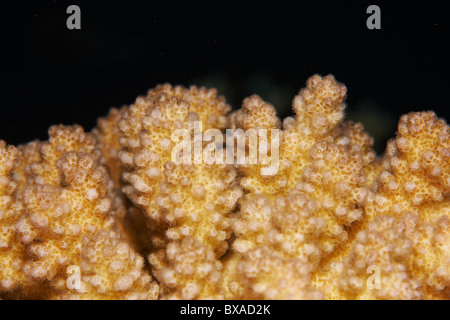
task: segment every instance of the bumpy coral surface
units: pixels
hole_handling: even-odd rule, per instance
[[[195,238],[186,237],[181,240],[170,242],[165,249],[154,253],[149,256],[149,260],[155,270],[156,275],[160,282],[161,286],[161,299],[224,299],[224,293],[222,287],[222,273],[221,275],[222,264],[215,257],[214,252]]]
[[[54,126],[50,128],[48,141],[35,141],[15,147],[0,141],[0,299],[449,299],[450,293],[450,127],[432,111],[410,113],[400,118],[396,137],[389,142],[383,155],[377,156],[372,148],[373,140],[364,130],[362,124],[344,120],[346,88],[331,76],[313,75],[293,99],[294,117],[279,120],[274,106],[255,95],[244,99],[242,107],[234,112],[215,89],[162,85],[156,87],[130,105],[111,110],[89,134],[79,126]]]
[[[236,182],[237,172],[231,164],[221,163],[205,163],[188,154],[188,162],[174,163],[173,154],[177,147],[172,134],[177,130],[185,130],[184,142],[193,150],[199,148],[201,157],[207,155],[207,150],[202,141],[196,142],[194,137],[203,134],[203,130],[214,124],[223,126],[225,114],[231,108],[224,104],[223,98],[217,98],[215,90],[198,89],[194,87],[189,90],[178,87],[173,88],[167,85],[150,91],[146,98],[140,98],[125,111],[119,125],[122,135],[119,141],[124,149],[118,155],[125,168],[123,178],[126,184],[123,188],[124,192],[135,205],[143,210],[148,219],[149,227],[156,232],[152,243],[157,247],[165,246],[168,242],[191,236],[199,240],[215,252],[218,258],[227,250],[227,240],[231,234],[231,221],[229,215],[242,193]],[[226,156],[223,152],[216,150],[221,160]],[[204,114],[204,109],[211,111]]]
[[[143,270],[144,264],[144,258],[132,249],[129,244],[123,241],[118,234],[112,231],[102,230],[95,234],[82,239],[82,249],[80,261],[80,283],[79,288],[73,288],[60,297],[62,299],[104,299],[153,300],[158,298],[159,294],[159,286],[151,277],[148,273]]]

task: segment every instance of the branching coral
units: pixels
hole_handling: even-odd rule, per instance
[[[406,114],[400,119],[397,136],[389,142],[384,155],[377,157],[372,148],[373,140],[364,130],[362,124],[344,120],[346,88],[332,77],[314,75],[293,99],[292,105],[295,116],[280,120],[274,107],[255,94],[243,100],[242,108],[231,113],[231,108],[215,89],[160,85],[128,106],[113,110],[88,134],[79,126],[54,126],[50,128],[48,142],[35,141],[16,147],[0,143],[0,299],[85,299],[450,299],[450,128],[431,111]],[[69,285],[68,270],[79,270],[78,286]]]
[[[323,78],[315,76],[308,80],[307,86],[293,99],[293,108],[297,117],[285,119],[280,136],[279,171],[272,176],[261,175],[261,165],[246,164],[238,167],[243,176],[241,185],[247,193],[241,200],[241,209],[236,215],[233,225],[237,237],[233,245],[234,250],[242,254],[259,245],[268,246],[283,257],[300,259],[311,264],[314,270],[320,262],[348,240],[346,228],[363,216],[363,206],[370,191],[366,184],[364,164],[369,165],[374,159],[374,152],[370,150],[371,142],[363,133],[360,125],[342,123],[346,88],[338,83],[330,76]],[[278,123],[273,107],[263,102],[257,95],[245,100],[242,109],[232,116],[233,126],[244,129],[259,128],[269,129],[276,128]],[[236,281],[236,276],[232,276],[230,283]]]
[[[430,286],[434,290],[442,290],[449,285],[448,260],[448,222],[450,210],[449,194],[450,188],[450,129],[443,119],[438,119],[433,112],[419,112],[405,115],[400,119],[397,138],[389,142],[385,157],[389,165],[387,170],[381,172],[379,176],[379,186],[377,192],[371,196],[365,208],[366,215],[365,224],[376,216],[388,213],[398,217],[403,217],[406,213],[411,214],[414,219],[410,224],[409,238],[413,241],[414,246],[409,263],[409,269],[413,277],[422,280],[426,286]]]
[[[161,250],[150,255],[149,260],[152,265],[155,269],[155,273],[161,284],[161,298],[166,299],[224,299],[224,292],[222,288],[222,276],[221,272],[222,266],[220,262],[216,259],[213,251],[196,239],[191,237],[186,237],[181,240],[174,241],[169,243],[165,250]]]
[[[444,207],[448,209],[448,195],[450,191],[450,139],[449,128],[443,119],[438,119],[432,111],[406,114],[400,119],[397,137],[388,144],[385,157],[389,165],[388,170],[384,170],[379,176],[379,187],[376,194],[366,207],[366,214],[371,217],[377,214],[391,212],[398,215],[406,211],[417,213],[423,209],[428,213],[420,215],[426,221],[431,221],[440,216]]]
[[[171,139],[175,130],[186,130],[188,136],[183,138],[193,141],[186,141],[189,147],[195,148],[194,144],[196,120],[206,124],[205,128],[214,124],[223,126],[229,106],[224,104],[223,98],[217,98],[215,90],[198,89],[194,87],[189,90],[178,87],[173,88],[167,85],[150,91],[146,98],[140,98],[125,112],[118,126],[123,134],[120,140],[123,149],[119,156],[126,169],[123,175],[126,184],[123,191],[134,204],[142,209],[148,218],[150,228],[156,232],[153,242],[156,247],[163,247],[167,242],[191,236],[199,240],[215,252],[218,258],[227,250],[227,240],[231,234],[230,219],[228,215],[235,205],[242,192],[236,182],[236,172],[233,166],[224,163],[196,164],[192,156],[192,163],[173,163],[172,151],[177,146]],[[205,148],[200,140],[200,148],[202,155]],[[225,153],[218,155],[223,159]],[[209,113],[203,113],[206,108]]]
[[[159,286],[151,277],[147,272],[143,271],[144,262],[144,258],[134,251],[129,244],[120,239],[119,235],[112,231],[101,230],[96,234],[83,238],[80,262],[80,272],[81,279],[79,289],[71,290],[58,298],[64,299],[106,299],[153,300],[158,298],[159,294]]]
[[[21,216],[15,227],[29,254],[33,258],[24,264],[23,271],[30,277],[37,279],[43,279],[54,280],[59,271],[70,265],[79,263],[80,240],[85,234],[92,233],[99,229],[111,229],[114,223],[110,209],[114,198],[110,195],[112,186],[104,169],[96,164],[93,141],[90,136],[85,134],[80,127],[69,128],[59,127],[52,127],[49,132],[50,138],[49,142],[42,143],[39,149],[41,156],[41,162],[34,162],[30,165],[31,177],[31,182],[17,193],[17,200],[22,204],[17,213]]]
[[[8,279],[13,277],[5,277],[7,296],[18,298],[35,298],[40,285],[47,297],[56,298],[66,291],[67,268],[73,265],[79,266],[81,253],[83,249],[83,239],[103,230],[117,231],[119,218],[123,213],[123,206],[113,194],[114,183],[109,177],[104,167],[99,164],[100,151],[95,148],[96,141],[93,136],[85,133],[80,126],[71,127],[55,126],[49,129],[50,139],[46,142],[34,142],[29,146],[21,147],[19,151],[24,150],[18,158],[17,171],[9,175],[19,181],[13,195],[14,203],[9,209],[6,215],[9,219],[2,221],[2,228],[10,232],[8,247],[12,249],[8,253],[18,250],[16,259],[5,266],[20,271],[20,276],[26,279],[15,286],[16,291],[11,292]],[[10,155],[8,161],[13,160],[15,149],[9,148]],[[12,170],[12,162],[7,162],[3,167],[7,170]],[[33,154],[33,157],[25,158],[26,154]],[[4,190],[8,191],[9,186],[5,184]],[[5,206],[9,205],[5,200]]]
[[[18,150],[13,146],[6,146],[5,141],[0,141],[0,219],[1,223],[0,236],[0,257],[1,261],[0,268],[0,291],[12,290],[20,284],[28,280],[20,269],[26,257],[23,252],[24,246],[19,240],[15,231],[15,226],[19,217],[14,210],[14,194],[17,187],[17,183],[11,179],[12,172],[17,163],[18,155]]]
[[[237,267],[237,271],[243,282],[244,291],[242,296],[247,299],[299,299],[316,300],[324,298],[322,293],[313,287],[310,283],[310,277],[312,265],[295,258],[287,259],[281,258],[275,253],[263,247],[259,247],[251,250],[242,258]]]
[[[366,299],[417,299],[422,297],[419,281],[413,278],[408,274],[407,265],[408,258],[412,251],[412,242],[405,234],[406,227],[404,222],[398,221],[393,217],[389,216],[377,216],[373,222],[369,223],[367,229],[358,233],[353,246],[349,254],[344,260],[340,277],[338,281],[338,288],[351,298]],[[368,275],[373,273],[377,276],[376,271],[381,275],[379,279],[372,280]]]

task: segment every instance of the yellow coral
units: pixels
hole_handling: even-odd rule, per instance
[[[410,214],[414,215],[414,226],[409,233],[409,237],[413,242],[413,253],[410,258],[409,265],[409,270],[415,277],[436,290],[442,290],[450,284],[447,268],[448,251],[445,246],[445,241],[448,237],[447,228],[450,209],[450,200],[448,196],[450,189],[450,168],[449,164],[450,154],[450,129],[444,120],[440,119],[432,112],[417,112],[402,116],[399,123],[397,137],[389,142],[385,157],[388,164],[388,170],[380,172],[377,192],[370,197],[365,208],[366,216],[365,223],[379,215],[388,213],[400,217]]]
[[[105,166],[111,179],[113,180],[115,186],[114,190],[115,196],[114,210],[117,214],[118,218],[117,222],[123,236],[127,238],[127,242],[132,244],[140,253],[146,256],[152,247],[150,239],[154,233],[146,227],[146,222],[145,217],[142,211],[128,201],[121,189],[123,185],[122,174],[124,170],[122,163],[119,158],[119,154],[121,147],[119,140],[121,137],[121,132],[118,125],[123,115],[127,110],[126,105],[120,109],[112,108],[106,117],[98,119],[97,126],[92,132],[97,140],[96,146],[102,153],[101,163]]]
[[[0,293],[14,289],[28,280],[21,270],[23,264],[26,258],[24,251],[24,247],[20,242],[15,231],[15,225],[19,218],[14,209],[14,194],[17,187],[17,183],[11,179],[12,173],[17,165],[17,161],[19,154],[18,150],[13,146],[6,146],[5,141],[0,141],[0,261]]]
[[[296,119],[289,118],[284,121],[281,137],[278,172],[273,175],[261,175],[261,165],[246,165],[238,166],[242,175],[241,186],[250,193],[263,193],[273,198],[278,195],[286,195],[294,189],[304,193],[310,205],[316,208],[314,216],[325,220],[327,237],[323,237],[323,250],[330,252],[347,238],[344,228],[360,218],[363,212],[361,207],[365,202],[368,192],[365,186],[365,177],[362,170],[364,162],[369,163],[373,160],[373,153],[366,150],[371,141],[360,143],[365,138],[354,138],[354,143],[342,131],[335,128],[343,118],[345,87],[339,84],[330,76],[323,78],[315,76],[308,80],[308,86],[295,97],[293,103]],[[271,129],[276,127],[278,122],[273,107],[264,103],[257,97],[252,97],[244,101],[242,110],[234,117],[235,125],[244,129],[259,128]],[[357,149],[357,143],[364,144]],[[359,130],[348,131],[352,133]]]
[[[0,142],[0,298],[79,299],[436,299],[450,299],[450,127],[432,112],[414,112],[400,118],[397,136],[389,142],[384,155],[378,157],[372,149],[373,140],[363,129],[362,124],[344,120],[346,88],[331,76],[314,75],[292,101],[295,116],[280,120],[274,107],[256,95],[244,99],[241,109],[229,114],[231,108],[215,89],[162,85],[151,90],[132,105],[113,110],[88,134],[79,126],[54,126],[50,128],[48,142],[35,141],[16,147]],[[67,272],[70,267],[79,267],[81,287],[69,288]],[[243,144],[239,142],[240,133],[247,134]]]
[[[119,159],[118,154],[121,149],[119,142],[121,135],[118,124],[121,119],[123,114],[126,110],[125,106],[120,109],[112,108],[107,116],[98,120],[96,129],[94,127],[93,133],[97,140],[97,148],[101,150],[103,155],[102,159],[108,171],[109,175],[116,185],[118,187],[122,186],[121,176],[123,171],[122,163]]]
[[[168,244],[164,252],[160,251],[154,253],[149,256],[149,261],[155,269],[156,276],[160,281],[162,288],[161,294],[163,299],[224,299],[224,292],[222,288],[222,276],[221,272],[222,266],[220,262],[216,259],[213,251],[196,239],[191,237],[186,237],[181,240],[172,242]]]
[[[321,249],[318,245],[325,226],[325,221],[319,217],[315,217],[316,205],[314,201],[310,200],[301,192],[295,191],[290,193],[287,197],[277,197],[273,205],[265,195],[256,195],[249,197],[242,201],[241,208],[233,222],[233,229],[237,237],[233,244],[233,249],[240,253],[244,253],[256,246],[264,246],[279,252],[284,257],[295,257],[314,266],[316,266],[320,257]]]
[[[341,140],[345,141],[349,139],[351,147],[356,151],[360,151],[362,156],[363,164],[363,172],[366,180],[365,184],[374,192],[376,189],[376,180],[380,172],[387,167],[384,160],[382,157],[377,157],[372,147],[373,145],[373,139],[368,133],[364,131],[363,126],[360,122],[345,121],[335,128],[332,135],[337,137],[337,140]]]
[[[323,298],[322,293],[311,286],[309,277],[313,266],[298,259],[285,259],[281,258],[271,251],[263,247],[259,247],[246,253],[237,265],[238,273],[242,279],[243,285],[245,289],[243,297],[247,299],[269,299],[296,300],[300,299],[311,300],[318,300]]]
[[[175,129],[187,129],[189,147],[194,144],[195,120],[203,120],[194,112],[199,108],[214,109],[216,115],[228,111],[222,99],[217,99],[214,91],[192,88],[190,90],[165,86],[151,91],[146,99],[140,98],[124,114],[119,126],[123,134],[120,140],[124,150],[118,155],[126,168],[123,178],[128,184],[122,189],[133,203],[144,211],[149,219],[149,226],[158,233],[153,240],[155,245],[161,247],[169,241],[180,239],[187,236],[191,236],[201,241],[214,251],[218,257],[225,253],[231,232],[229,213],[242,193],[235,181],[236,173],[232,165],[220,164],[173,163],[172,150],[176,145],[171,138]],[[205,122],[218,120],[207,117]],[[207,147],[200,146],[202,152]],[[223,152],[219,157],[224,158]]]
[[[110,231],[102,230],[91,236],[86,236],[82,241],[82,245],[80,263],[80,272],[81,279],[79,289],[75,288],[64,294],[59,297],[61,299],[83,299],[87,300],[98,299],[106,300],[104,299],[154,300],[158,298],[159,294],[159,286],[146,271],[143,271],[144,259],[132,249],[128,243],[122,241],[117,233]]]
[[[274,251],[281,252],[284,257],[298,258],[317,267],[320,261],[349,240],[346,228],[363,217],[363,207],[370,192],[364,167],[372,164],[375,159],[374,153],[371,149],[372,142],[363,131],[360,124],[342,123],[346,88],[335,81],[332,76],[324,77],[315,76],[308,80],[307,86],[293,99],[293,108],[296,113],[296,118],[287,118],[283,123],[284,129],[280,134],[279,171],[273,175],[262,175],[260,170],[263,164],[254,165],[250,164],[237,165],[242,175],[241,185],[248,193],[241,201],[241,208],[233,222],[236,238],[232,247],[241,254],[258,245],[269,245]],[[230,121],[234,127],[247,130],[259,128],[270,129],[277,128],[279,122],[272,106],[263,102],[257,95],[244,100],[243,108],[232,115]]]
[[[370,217],[382,213],[392,212],[397,215],[407,211],[416,212],[430,206],[434,207],[439,203],[448,201],[448,196],[450,189],[450,139],[449,128],[443,119],[438,119],[433,112],[419,112],[402,116],[399,123],[397,137],[388,144],[385,157],[389,164],[388,170],[383,171],[379,176],[379,188],[370,200],[365,208],[366,214]],[[430,210],[428,215],[422,215],[423,220],[430,221],[440,216],[439,210]]]
[[[21,288],[12,297],[34,297],[36,291],[46,292],[48,297],[57,298],[59,294],[66,290],[66,269],[73,265],[80,265],[80,258],[83,237],[92,235],[101,230],[116,230],[118,219],[123,209],[119,199],[115,197],[113,192],[114,184],[110,179],[104,167],[99,164],[100,153],[95,148],[96,140],[79,126],[68,127],[55,126],[49,129],[50,139],[44,143],[36,141],[18,149],[23,152],[19,158],[21,162],[15,167],[18,171],[8,174],[18,180],[14,196],[14,205],[9,208],[8,216],[13,217],[14,221],[6,221],[2,223],[2,228],[9,231],[14,240],[10,245],[9,254],[15,254],[14,260],[2,262],[6,269],[15,269],[24,280],[20,281]],[[9,155],[2,156],[2,161],[7,161],[3,167],[12,171],[13,161],[18,153],[9,147]],[[4,279],[6,287],[12,287],[6,275]],[[25,156],[29,154],[33,155],[28,160]]]
[[[79,153],[69,152],[58,162],[58,166],[61,170],[61,187],[47,185],[35,185],[25,188],[18,198],[23,204],[23,212],[16,226],[22,242],[26,244],[28,252],[35,258],[24,265],[24,272],[31,278],[52,280],[58,272],[64,271],[70,265],[78,265],[81,240],[84,235],[96,232],[99,229],[108,229],[113,227],[114,221],[109,214],[111,205],[113,200],[107,189],[108,178],[95,164],[94,160],[88,155]]]
[[[407,227],[408,237],[413,242],[413,249],[408,260],[408,269],[414,278],[420,280],[424,287],[424,292],[428,295],[432,292],[439,292],[444,293],[450,284],[450,270],[449,266],[450,260],[450,252],[449,248],[450,234],[450,219],[449,215],[442,211],[442,215],[432,223],[423,221],[420,217],[411,213],[404,214],[402,218],[408,221]]]
[[[412,241],[407,238],[405,234],[406,224],[390,216],[378,216],[368,225],[367,229],[358,233],[350,253],[344,260],[338,283],[338,286],[345,298],[350,299],[404,299],[408,300],[421,298],[420,282],[409,274],[407,267],[407,262],[412,250]],[[374,278],[370,279],[373,273]]]
[[[200,87],[192,86],[188,89],[181,86],[172,86],[169,84],[163,84],[165,85],[160,85],[153,89],[148,91],[146,98],[152,100],[150,99],[158,98],[162,93],[170,97],[175,97],[180,100],[187,102],[190,106],[190,111],[196,113],[203,124],[205,130],[212,128],[221,130],[227,127],[227,113],[231,111],[231,106],[227,104],[223,96],[217,96],[218,92],[213,88],[209,89],[204,87]]]

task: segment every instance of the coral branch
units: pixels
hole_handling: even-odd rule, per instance
[[[130,105],[112,111],[88,134],[79,126],[51,126],[48,141],[35,141],[16,147],[0,140],[0,299],[450,299],[450,127],[432,111],[408,113],[400,118],[396,137],[388,142],[386,152],[378,157],[372,149],[373,141],[360,123],[344,120],[346,88],[331,76],[313,75],[293,99],[292,106],[295,116],[280,120],[274,106],[255,95],[245,98],[240,109],[230,113],[231,108],[215,89],[162,85],[156,87]]]

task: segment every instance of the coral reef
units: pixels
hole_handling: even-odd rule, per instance
[[[400,117],[397,136],[388,142],[385,153],[378,157],[372,148],[373,140],[359,123],[344,120],[346,88],[331,76],[314,75],[292,100],[294,116],[280,121],[274,107],[256,95],[244,99],[241,109],[233,111],[215,89],[162,85],[156,87],[130,105],[111,110],[90,133],[77,125],[50,127],[48,141],[35,141],[15,147],[0,141],[0,299],[449,299],[450,292],[450,127],[432,111],[411,113]]]

